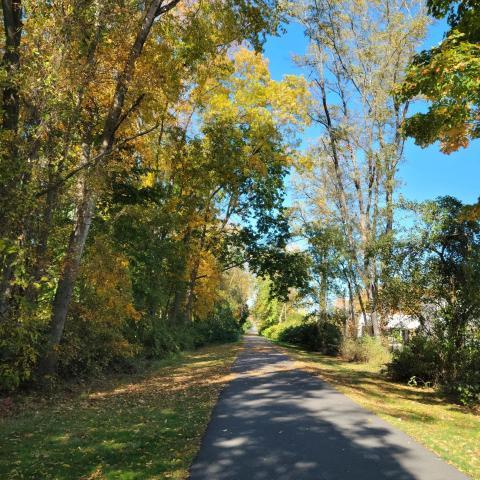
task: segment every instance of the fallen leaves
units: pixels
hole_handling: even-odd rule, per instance
[[[69,480],[77,478],[83,480],[149,478],[169,478],[182,479],[187,477],[189,464],[197,452],[199,443],[221,389],[232,378],[230,367],[240,349],[240,345],[226,345],[206,348],[183,356],[146,373],[107,379],[103,383],[88,386],[73,396],[59,396],[55,401],[25,402],[22,414],[5,419],[0,428],[0,479],[31,478]],[[17,459],[17,463],[12,466],[11,458]]]

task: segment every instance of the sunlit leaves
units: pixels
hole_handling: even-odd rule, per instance
[[[439,141],[443,153],[450,153],[468,145],[470,140],[480,136],[479,113],[479,95],[480,51],[478,26],[479,10],[475,2],[452,2],[435,0],[428,2],[431,13],[438,18],[450,12],[448,20],[452,28],[447,34],[445,39],[439,45],[416,56],[407,73],[407,77],[399,92],[399,98],[404,100],[418,97],[429,102],[428,112],[424,113],[417,113],[406,120],[405,130],[408,135],[414,137],[417,144],[423,147]]]

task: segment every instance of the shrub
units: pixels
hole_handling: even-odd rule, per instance
[[[400,350],[394,352],[392,360],[387,366],[387,373],[392,380],[405,382],[412,381],[423,383],[436,383],[438,379],[437,371],[440,360],[434,342],[422,335],[416,335],[411,341]]]
[[[173,353],[175,353],[183,349],[189,349],[193,348],[193,340],[189,330],[187,339],[187,331],[182,338],[179,338],[176,331],[166,322],[161,319],[155,317],[145,320],[147,327],[143,330],[140,342],[144,347],[144,353],[147,358],[163,358]]]
[[[243,332],[244,333],[248,332],[253,326],[252,322],[249,320],[247,320],[241,324],[241,328]]]
[[[325,321],[318,324],[318,350],[328,355],[338,355],[342,341],[342,333],[338,325],[335,323]]]
[[[390,361],[391,355],[383,340],[374,337],[364,336],[357,339],[345,339],[341,345],[340,351],[343,358],[348,361],[368,363],[379,365],[384,364]]]
[[[135,356],[139,350],[136,340],[127,336],[129,325],[136,325],[141,318],[141,314],[133,305],[133,294],[129,271],[129,261],[124,255],[116,251],[110,239],[103,235],[97,235],[92,244],[88,246],[84,261],[80,270],[75,293],[70,306],[63,336],[58,353],[58,374],[68,378],[98,373],[113,366],[123,365]]]
[[[239,339],[241,332],[240,326],[228,305],[221,304],[216,306],[214,311],[207,319],[198,319],[188,324],[176,326],[171,325],[161,319],[155,318],[151,318],[149,327],[144,332],[141,342],[145,347],[145,355],[150,358],[163,358],[172,353],[184,350],[191,350],[209,344],[234,342]]]
[[[22,383],[29,380],[36,365],[38,354],[39,332],[38,326],[33,322],[17,322],[9,317],[0,322],[0,390],[10,391],[15,389]]]
[[[276,324],[275,325],[271,325],[271,326],[266,328],[261,332],[263,336],[264,336],[274,341],[278,341],[278,336],[282,328],[284,328],[284,324]]]
[[[67,323],[62,341],[59,347],[58,370],[59,375],[65,378],[80,377],[92,374],[97,374],[115,365],[120,366],[135,356],[139,350],[138,346],[128,341],[124,335],[121,323],[103,321],[104,317],[100,316],[97,320],[85,315],[81,305],[76,304],[73,307]]]
[[[335,324],[328,322],[318,322],[311,320],[301,321],[287,322],[274,325],[267,328],[262,332],[263,335],[275,341],[279,341],[299,346],[308,350],[315,351],[319,351],[325,354],[334,355],[338,353],[340,342],[341,344],[341,333],[339,328]]]
[[[318,328],[316,322],[304,322],[287,325],[279,330],[278,335],[278,340],[284,342],[300,346],[309,350],[317,350],[318,344]]]
[[[451,389],[461,403],[465,405],[477,404],[480,403],[480,340],[475,340],[468,347],[463,350],[462,361],[462,367],[458,372],[458,377],[454,381]]]
[[[309,350],[317,350],[318,338],[317,325],[312,322],[303,322],[287,325],[278,331],[278,340],[284,342],[300,346]]]
[[[207,319],[200,319],[193,322],[190,327],[193,332],[194,346],[198,347],[209,344],[235,342],[240,338],[241,329],[239,324],[228,306],[224,305],[219,305]]]
[[[466,347],[459,349],[454,352],[456,368],[452,369],[448,364],[450,356],[446,354],[448,347],[438,338],[419,333],[401,350],[394,353],[392,361],[387,367],[387,373],[392,380],[424,385],[430,383],[441,387],[446,393],[451,394],[461,403],[466,405],[480,402],[480,343],[474,340]]]

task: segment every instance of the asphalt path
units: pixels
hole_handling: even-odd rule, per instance
[[[199,453],[190,470],[190,480],[380,480],[384,479],[407,480],[464,480],[469,479],[408,436],[358,405],[326,383],[295,366],[293,361],[268,341],[256,335],[246,335],[245,347],[232,368],[236,376],[221,394],[202,442]]]

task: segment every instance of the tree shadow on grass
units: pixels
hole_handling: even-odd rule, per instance
[[[141,479],[164,478],[184,475],[196,451],[199,440],[208,419],[212,404],[225,380],[225,366],[226,351],[221,347],[202,351],[164,363],[162,368],[148,374],[119,378],[70,400],[54,403],[35,412],[34,403],[28,410],[11,419],[6,419],[1,426],[0,455],[0,479],[20,478],[69,480],[76,479]]]
[[[295,349],[297,354],[303,359],[308,362],[314,362],[318,368],[317,372],[326,380],[334,385],[354,386],[356,390],[374,397],[384,398],[385,394],[396,396],[401,399],[413,401],[427,405],[443,405],[448,404],[448,408],[453,411],[465,413],[468,409],[452,402],[452,399],[446,394],[432,388],[415,387],[392,381],[379,371],[375,372],[370,371],[368,366],[362,369],[362,364],[344,361],[337,358],[329,357],[323,355]],[[325,366],[329,368],[321,368]]]

